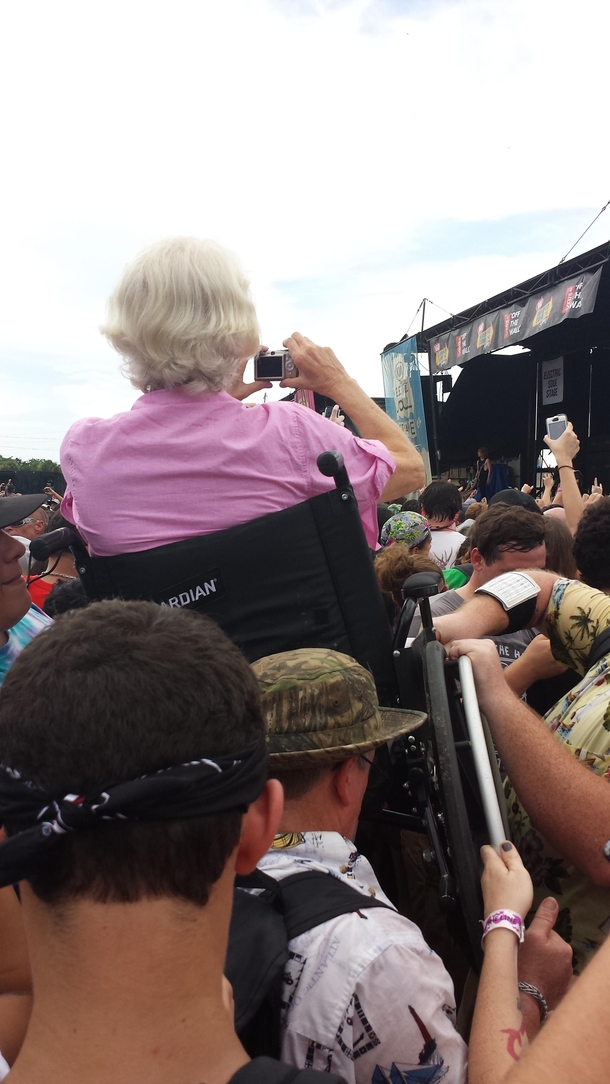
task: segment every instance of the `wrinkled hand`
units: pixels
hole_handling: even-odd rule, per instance
[[[340,412],[341,408],[336,403],[332,410],[328,420],[342,427],[346,426],[344,416]]]
[[[519,946],[518,961],[518,973],[519,981],[527,982],[538,988],[545,998],[550,1009],[554,1009],[566,992],[572,981],[573,975],[572,967],[573,955],[572,949],[553,928],[559,914],[559,905],[553,897],[549,897],[541,902],[533,919],[525,934],[525,941]]]
[[[228,393],[241,402],[250,395],[258,391],[268,389],[273,386],[271,382],[264,380],[255,381],[245,384],[243,378],[248,359],[239,364],[240,365],[237,378],[233,385],[227,389]],[[268,347],[261,347],[261,352],[265,351]]]
[[[580,446],[580,442],[574,430],[571,422],[568,422],[566,430],[556,440],[551,440],[547,434],[543,439],[554,455],[558,464],[565,465],[563,464],[571,463],[578,453]]]
[[[514,911],[524,919],[530,909],[533,898],[533,887],[530,875],[525,868],[516,847],[507,841],[500,846],[500,855],[490,846],[483,846],[480,853],[485,867],[482,878],[482,887],[484,902],[484,914],[486,918],[493,911],[507,909]],[[508,845],[508,850],[503,849]]]
[[[299,372],[299,377],[285,379],[280,383],[281,387],[309,389],[333,399],[338,399],[340,390],[350,378],[344,367],[330,348],[319,346],[296,331],[282,343],[288,350]]]
[[[523,484],[520,491],[526,494],[531,494],[533,490],[533,485]]]

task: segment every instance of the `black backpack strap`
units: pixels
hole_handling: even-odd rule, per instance
[[[587,670],[589,670],[601,660],[606,654],[610,653],[610,627],[597,635],[593,641],[587,662]]]
[[[344,1078],[336,1075],[309,1069],[300,1070],[293,1066],[285,1065],[274,1059],[266,1057],[260,1057],[255,1059],[238,1071],[227,1084],[324,1084],[345,1084]]]
[[[275,883],[281,896],[285,923],[289,941],[303,933],[338,916],[375,907],[393,908],[372,896],[365,896],[357,890],[331,874],[320,871],[310,870],[283,878]]]

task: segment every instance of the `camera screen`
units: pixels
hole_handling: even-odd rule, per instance
[[[283,355],[269,355],[264,353],[259,355],[256,361],[256,371],[258,379],[280,379],[283,374]]]

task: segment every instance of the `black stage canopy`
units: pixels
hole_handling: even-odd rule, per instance
[[[610,488],[610,241],[492,297],[418,334],[418,350],[429,354],[432,377],[427,414],[431,460],[440,471],[473,463],[478,446],[485,445],[493,456],[521,460],[521,481],[533,481],[547,416],[566,412],[582,442],[578,465],[588,485],[596,475],[606,482],[606,493]],[[434,389],[445,370],[457,364],[464,369],[444,405],[440,403]],[[518,344],[524,351],[506,355],[494,352]]]

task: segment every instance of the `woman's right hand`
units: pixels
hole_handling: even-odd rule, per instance
[[[298,377],[287,378],[280,383],[280,387],[300,388],[309,389],[340,402],[340,393],[346,382],[353,383],[345,369],[331,348],[319,346],[306,337],[296,332],[282,343],[288,350],[299,372]]]
[[[524,919],[531,907],[533,899],[533,887],[531,877],[525,868],[518,852],[512,843],[505,841],[500,846],[500,855],[490,846],[483,846],[480,853],[485,867],[482,878],[482,887],[484,902],[484,917],[497,910],[512,910]]]

